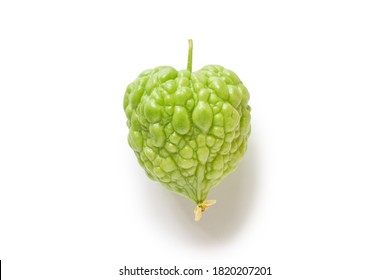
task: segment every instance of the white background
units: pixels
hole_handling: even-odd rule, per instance
[[[173,265],[181,263],[185,266],[244,265],[271,266],[275,279],[390,279],[390,126],[390,5],[387,1],[241,1],[2,1],[0,7],[0,257],[3,261],[3,279],[125,279],[117,275],[120,267]],[[235,173],[226,178],[208,197],[218,201],[198,224],[193,221],[193,203],[164,189],[146,177],[127,143],[127,130],[122,101],[126,87],[142,70],[161,65],[184,69],[187,61],[187,41],[190,37],[194,40],[194,71],[207,64],[219,64],[235,71],[250,91],[252,111],[252,132],[246,156]]]

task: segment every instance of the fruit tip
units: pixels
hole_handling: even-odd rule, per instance
[[[202,213],[208,209],[211,206],[215,204],[216,204],[216,200],[208,200],[203,202],[202,202],[198,204],[197,205],[194,211],[195,217],[195,221],[199,221],[202,217]]]

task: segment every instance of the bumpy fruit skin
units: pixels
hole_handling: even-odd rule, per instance
[[[187,70],[177,71],[173,68],[168,66],[162,66],[142,72],[137,79],[128,86],[124,98],[124,108],[127,118],[127,125],[129,129],[128,140],[129,144],[134,151],[140,164],[150,178],[161,183],[168,189],[185,196],[192,200],[197,204],[201,203],[206,199],[209,192],[215,186],[227,175],[236,169],[238,163],[245,153],[250,132],[250,106],[248,105],[249,95],[246,88],[234,72],[217,65],[209,65],[196,72],[191,72]]]

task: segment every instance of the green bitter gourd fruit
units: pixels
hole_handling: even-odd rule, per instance
[[[127,125],[129,129],[128,142],[135,153],[139,163],[145,170],[148,177],[159,182],[168,189],[184,196],[194,201],[197,205],[194,211],[196,222],[200,219],[203,211],[216,202],[215,200],[206,200],[210,190],[218,184],[221,180],[235,169],[246,151],[247,141],[250,134],[250,113],[251,109],[248,104],[249,96],[248,90],[234,72],[218,65],[208,65],[196,72],[192,72],[192,42],[190,38],[189,45],[187,70],[178,71],[169,66],[162,66],[143,71],[136,80],[129,84],[126,90],[124,98],[124,108],[127,118]]]

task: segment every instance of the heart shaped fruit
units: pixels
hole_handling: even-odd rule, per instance
[[[127,125],[129,129],[128,142],[130,146],[134,151],[140,164],[145,170],[148,177],[159,182],[167,189],[182,195],[196,202],[195,215],[195,221],[200,220],[202,213],[216,200],[206,200],[209,192],[214,187],[226,176],[236,169],[247,148],[247,140],[250,134],[250,113],[251,109],[248,104],[249,96],[248,90],[234,72],[218,65],[208,65],[197,71],[192,73],[192,39],[189,43],[188,62],[187,69],[179,71],[169,66],[162,66],[144,71],[127,87],[124,98],[124,108],[127,118]]]

